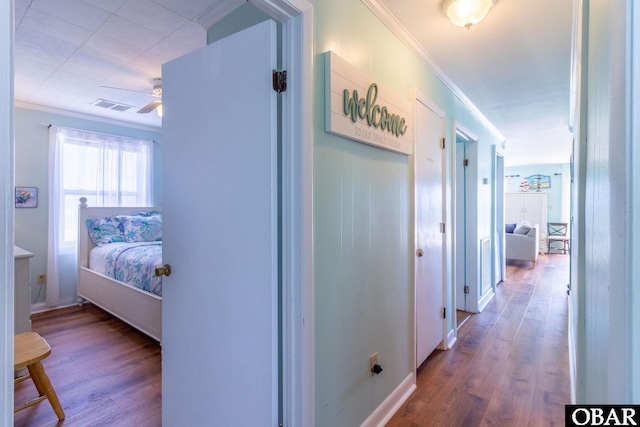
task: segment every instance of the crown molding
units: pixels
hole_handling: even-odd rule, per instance
[[[457,86],[446,75],[431,56],[396,16],[379,0],[362,0],[363,3],[420,59],[454,94],[500,141],[505,141],[505,137],[501,133]]]
[[[129,122],[106,118],[98,116],[50,107],[16,100],[14,104],[16,108],[21,108],[45,112],[53,114],[57,114],[75,118],[87,120],[109,124],[117,126],[121,126],[140,130],[154,132],[162,132],[162,128],[158,127],[150,126]]]

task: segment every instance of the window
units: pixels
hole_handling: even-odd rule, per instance
[[[87,198],[89,206],[152,206],[152,161],[153,145],[152,141],[141,140],[64,128],[57,128],[56,135],[59,156],[56,164],[59,168],[59,211],[60,243],[61,249],[67,247],[74,248],[77,240],[77,217],[79,198],[83,196]]]

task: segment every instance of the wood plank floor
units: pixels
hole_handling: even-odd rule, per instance
[[[88,304],[82,307],[74,307],[32,315],[32,330],[37,332],[47,340],[52,349],[51,355],[43,360],[43,364],[65,412],[66,420],[59,422],[48,401],[15,413],[15,427],[58,426],[89,426],[156,427],[161,425],[161,347],[157,342],[94,306]],[[15,402],[23,402],[38,395],[31,381],[25,381],[16,387]]]
[[[386,426],[392,427],[443,426],[564,426],[564,405],[570,403],[569,365],[568,358],[566,285],[569,279],[569,256],[554,255],[540,257],[534,270],[528,262],[509,262],[507,266],[507,280],[499,285],[495,296],[482,313],[471,316],[458,330],[458,341],[450,351],[434,351],[418,370],[417,389]]]
[[[528,262],[507,265],[508,280],[498,286],[496,295],[483,312],[472,316],[460,327],[457,342],[452,350],[434,352],[418,371],[418,388],[387,426],[539,426],[564,425],[564,405],[570,401],[568,363],[566,285],[568,281],[568,255],[541,256],[534,270]],[[161,425],[161,351],[158,343],[99,309],[88,305],[32,315],[33,329],[47,339],[53,352],[43,363],[66,413],[66,420],[60,424],[47,401],[15,414],[15,427],[60,426],[89,426],[156,427]],[[16,401],[21,402],[33,396],[36,388],[28,381],[16,387]]]

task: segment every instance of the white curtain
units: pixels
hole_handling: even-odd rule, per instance
[[[60,304],[61,293],[65,293],[63,303],[68,303],[75,299],[75,290],[77,257],[76,253],[78,226],[77,220],[79,197],[87,197],[89,206],[152,206],[153,142],[149,141],[60,127],[51,125],[50,132],[49,163],[50,167],[49,192],[49,231],[46,306],[56,306]]]
[[[47,283],[46,306],[57,306],[59,302],[59,268],[58,261],[60,256],[59,245],[60,234],[59,219],[61,193],[60,188],[61,181],[60,180],[60,145],[57,141],[57,135],[58,127],[51,125],[49,129],[49,165],[50,169],[49,186],[49,195],[48,204],[49,208],[48,223],[48,236]]]

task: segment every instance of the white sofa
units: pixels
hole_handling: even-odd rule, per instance
[[[537,224],[530,226],[527,222],[517,224],[513,233],[505,232],[505,242],[506,258],[514,260],[531,261],[534,267],[538,257],[539,251],[539,225]]]

